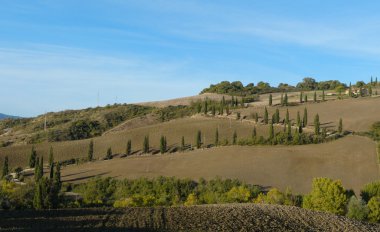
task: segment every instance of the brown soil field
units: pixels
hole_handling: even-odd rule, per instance
[[[107,176],[119,178],[128,178],[168,176],[175,176],[181,178],[191,178],[196,180],[200,178],[211,179],[216,177],[227,178],[236,178],[244,182],[269,187],[273,186],[283,190],[288,186],[296,193],[306,193],[310,191],[313,177],[327,177],[341,180],[346,189],[353,189],[357,194],[365,184],[379,179],[379,169],[377,164],[376,149],[375,143],[366,137],[350,136],[329,143],[298,146],[264,146],[244,147],[238,146],[220,147],[195,151],[151,156],[137,156],[125,158],[116,158],[112,160],[91,162],[80,165],[71,165],[63,168],[62,173],[63,181],[72,182],[84,181],[95,176]]]
[[[326,127],[330,129],[336,129],[340,118],[342,118],[344,129],[359,132],[368,131],[373,123],[380,120],[380,97],[368,97],[364,98],[351,99],[337,100],[333,100],[324,102],[314,103],[310,102],[301,104],[296,106],[283,107],[279,107],[281,118],[285,118],[286,109],[289,109],[290,117],[294,121],[297,115],[297,111],[299,111],[302,119],[304,108],[307,106],[309,126],[313,124],[314,117],[317,113],[319,114],[322,127]],[[261,107],[251,107],[240,110],[244,116],[248,116],[252,113],[258,112],[259,116],[263,117],[264,107],[260,106]],[[278,106],[274,106],[272,107],[268,107],[269,115],[273,114]]]
[[[161,135],[167,136],[168,146],[170,147],[175,145],[179,146],[181,141],[181,137],[185,136],[186,145],[195,144],[195,137],[198,130],[203,131],[202,139],[207,144],[214,144],[215,130],[219,127],[219,134],[220,140],[226,138],[231,142],[234,131],[236,130],[238,137],[247,137],[251,136],[254,124],[246,123],[232,119],[221,119],[209,117],[193,117],[174,120],[168,122],[119,131],[114,131],[103,136],[94,138],[94,154],[95,158],[104,158],[107,150],[111,146],[114,154],[125,154],[126,144],[128,139],[132,139],[132,150],[137,151],[142,149],[144,136],[149,135],[151,148],[159,149],[159,142]],[[70,141],[51,143],[43,143],[35,145],[38,154],[44,156],[44,160],[47,162],[50,145],[54,147],[54,155],[56,160],[64,160],[81,157],[87,157],[88,146],[91,140],[86,140]],[[10,167],[14,167],[19,166],[24,167],[28,165],[28,160],[32,145],[22,145],[0,148],[0,164],[6,154],[9,156]],[[268,136],[268,126],[264,125],[257,125],[257,131],[258,135]]]
[[[351,220],[347,218],[326,213],[310,211],[301,208],[275,205],[255,204],[227,204],[225,205],[211,205],[184,207],[130,208],[119,209],[105,208],[79,209],[69,209],[42,211],[0,211],[0,231],[169,231],[185,231],[189,232],[196,231],[266,231],[270,232],[279,231],[283,232],[288,231],[345,231],[360,232],[364,231],[373,232],[380,230],[380,225]]]

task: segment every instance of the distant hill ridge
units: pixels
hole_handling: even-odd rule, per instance
[[[19,118],[21,117],[17,116],[8,115],[0,113],[0,121],[1,119],[14,118]]]

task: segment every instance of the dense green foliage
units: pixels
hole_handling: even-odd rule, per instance
[[[377,182],[368,183],[370,184],[365,185],[361,191],[361,198],[366,202],[368,202],[371,198],[376,197],[380,197],[380,181],[375,181]]]
[[[368,216],[369,212],[369,210],[367,206],[364,201],[357,199],[357,197],[356,196],[352,196],[350,199],[350,200],[347,207],[347,217],[358,220],[366,220]]]
[[[330,212],[335,214],[344,215],[346,210],[347,198],[346,190],[343,187],[340,181],[336,181],[326,178],[315,178],[313,181],[311,193],[304,197],[303,206],[305,208],[319,211]]]
[[[298,83],[295,87],[287,84],[281,83],[276,87],[272,87],[269,83],[263,82],[258,82],[256,86],[252,83],[250,83],[245,86],[239,81],[230,82],[226,81],[223,81],[217,84],[213,84],[208,88],[203,89],[200,93],[210,93],[227,94],[235,96],[250,96],[258,94],[278,92],[284,92],[306,90],[333,90],[340,86],[346,87],[346,84],[340,82],[336,80],[324,81],[318,82],[314,79],[309,77],[303,79],[303,81]],[[302,97],[300,101],[302,102]]]
[[[151,179],[142,178],[135,180],[117,180],[109,178],[104,179],[98,178],[92,180],[86,183],[74,187],[75,191],[81,193],[83,197],[83,205],[113,205],[117,207],[134,206],[140,206],[181,205],[185,204],[190,205],[195,203],[200,204],[226,203],[229,202],[248,202],[257,196],[261,190],[258,186],[247,185],[237,180],[226,180],[216,179],[208,181],[202,179],[198,182],[188,179],[183,179],[160,177],[161,178]]]

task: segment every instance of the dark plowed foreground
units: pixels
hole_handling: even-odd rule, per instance
[[[138,208],[116,209],[111,208],[58,210],[48,211],[26,211],[0,212],[0,231],[380,231],[380,224],[368,224],[329,214],[310,211],[295,207],[268,205],[244,204],[231,204],[229,205],[217,205],[186,207],[158,208]]]

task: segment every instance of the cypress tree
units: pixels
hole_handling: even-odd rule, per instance
[[[49,175],[50,180],[52,180],[54,176],[54,165],[55,167],[54,163],[52,163],[49,168],[50,168]]]
[[[257,112],[256,111],[255,118],[255,122],[258,123],[259,117]]]
[[[163,154],[165,153],[167,149],[166,144],[166,138],[167,137],[161,136],[160,141],[160,153]]]
[[[288,138],[291,138],[291,124],[290,119],[287,124],[287,134]]]
[[[369,95],[372,96],[372,88],[373,87],[369,86]]]
[[[149,136],[145,136],[144,138],[143,145],[143,153],[149,153]]]
[[[34,172],[35,182],[38,182],[39,181],[41,177],[40,174],[39,157],[36,157],[35,167],[34,168]]]
[[[225,97],[223,95],[222,100],[222,106],[226,105],[225,104]]]
[[[264,119],[264,123],[267,124],[268,124],[268,119],[269,121],[268,116],[268,111],[266,107],[265,106]]]
[[[184,151],[185,149],[185,140],[184,136],[182,136],[181,143],[181,150]]]
[[[216,113],[216,109],[215,106],[212,106],[212,114],[214,117]]]
[[[231,106],[233,107],[235,103],[235,99],[233,95],[231,101]]]
[[[371,76],[370,84],[372,87],[373,83],[373,77]]]
[[[303,103],[303,92],[300,92],[300,94],[299,103]]]
[[[196,148],[199,149],[201,148],[202,141],[201,138],[201,132],[202,131],[198,130],[196,138]]]
[[[322,101],[325,101],[325,92],[326,91],[322,90]]]
[[[308,123],[308,116],[307,109],[305,106],[304,110],[303,121],[303,126],[306,127]]]
[[[288,97],[286,92],[285,94],[284,101],[284,105],[287,106],[288,106]]]
[[[51,145],[49,155],[49,167],[53,165],[54,161],[54,155],[53,148]]]
[[[285,123],[288,123],[289,121],[289,113],[288,109],[287,109],[285,121]]]
[[[224,105],[220,106],[220,112],[219,110],[220,115],[223,115],[224,113]]]
[[[29,160],[29,166],[30,168],[34,168],[36,164],[37,153],[34,146],[32,146],[31,152]]]
[[[88,161],[92,161],[93,160],[94,148],[94,143],[92,139],[89,144],[88,153]]]
[[[298,132],[301,134],[303,131],[302,126],[301,124],[298,128]]]
[[[197,112],[198,114],[201,113],[202,107],[201,102],[198,102],[197,105]]]
[[[298,130],[296,128],[293,138],[293,144],[296,145],[300,144],[300,134]]]
[[[236,129],[233,134],[233,145],[236,145],[237,141],[237,134]]]
[[[269,129],[269,137],[270,141],[272,141],[274,137],[274,132],[273,123],[271,123]]]
[[[204,114],[207,115],[208,111],[208,105],[207,98],[204,102]]]
[[[270,94],[269,97],[269,106],[272,106],[272,94]]]
[[[377,86],[378,82],[378,80],[376,76],[375,82],[375,86]]]
[[[58,191],[58,193],[61,188],[61,167],[59,162],[57,162],[56,165],[56,169],[54,175],[54,183],[56,187],[56,188]]]
[[[126,154],[127,156],[131,155],[132,151],[132,144],[131,139],[128,139],[126,149]]]
[[[217,127],[215,134],[215,146],[218,146],[219,144],[219,132]]]
[[[226,107],[226,111],[227,117],[230,113],[229,108],[229,105],[227,105]]]
[[[296,122],[298,124],[296,124],[298,128],[301,124],[300,113],[301,112],[297,111],[297,117]]]
[[[40,177],[43,177],[44,169],[43,162],[44,164],[43,159],[43,155],[40,160],[39,170],[40,174],[39,172]]]
[[[305,95],[305,101],[307,104],[308,101],[308,97],[306,93]]]
[[[281,95],[281,99],[280,100],[281,106],[284,106],[284,101],[283,92]]]
[[[9,167],[8,160],[8,156],[5,156],[3,166],[2,174],[2,178],[5,178],[9,173]]]
[[[340,134],[342,134],[343,130],[343,124],[342,119],[341,117],[339,121],[338,132]]]
[[[319,135],[320,133],[320,125],[319,116],[320,115],[316,114],[314,120],[315,135]]]
[[[257,134],[256,127],[253,128],[252,137],[253,139],[256,138]]]
[[[316,91],[314,91],[313,102],[317,102],[317,95]]]
[[[33,201],[33,207],[38,210],[43,208],[43,202],[42,189],[42,185],[41,181],[36,181],[35,186],[34,196]]]
[[[107,150],[106,159],[108,160],[113,158],[112,153],[112,149],[110,146]]]
[[[278,107],[276,110],[275,117],[275,123],[279,123],[280,121],[280,115]]]

